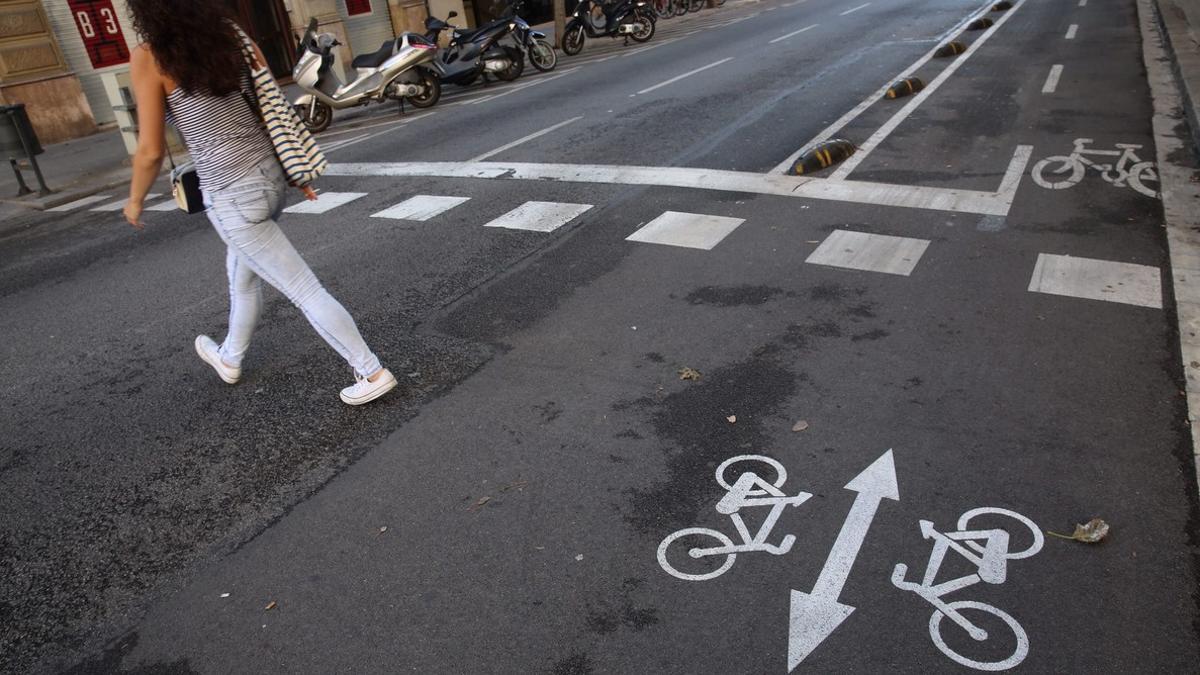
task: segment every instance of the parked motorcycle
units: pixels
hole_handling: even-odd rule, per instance
[[[425,21],[427,40],[436,43],[442,31],[452,29],[452,39],[445,49],[438,49],[436,57],[431,64],[442,81],[467,86],[482,76],[486,84],[489,73],[502,81],[512,81],[520,76],[524,68],[523,51],[514,46],[499,44],[500,40],[509,34],[516,25],[509,18],[501,18],[473,30],[466,30],[448,23],[447,21],[458,16],[457,11],[450,11],[446,22],[429,16]]]
[[[407,33],[386,42],[375,52],[356,56],[351,63],[356,73],[351,82],[345,83],[333,67],[335,60],[333,48],[342,44],[330,33],[317,33],[318,22],[314,17],[300,43],[297,64],[292,72],[295,83],[306,92],[294,102],[297,113],[311,132],[319,132],[328,128],[332,121],[333,110],[389,101],[406,101],[418,108],[427,108],[436,104],[441,94],[441,83],[432,66],[437,52],[437,46],[419,34]]]
[[[536,69],[542,72],[549,72],[557,66],[557,55],[553,45],[546,38],[546,34],[542,32],[533,30],[529,24],[516,13],[519,9],[522,3],[514,5],[510,21],[513,25],[511,30],[517,44],[525,50],[529,61]]]
[[[617,0],[606,8],[592,0],[581,0],[565,29],[562,41],[562,49],[565,54],[573,56],[582,51],[586,38],[611,37],[623,37],[630,38],[637,42],[646,42],[652,38],[656,29],[656,17],[654,11],[646,0]],[[595,8],[603,8],[603,18],[595,17]]]

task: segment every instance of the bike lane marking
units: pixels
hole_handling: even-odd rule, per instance
[[[1049,254],[1040,253],[1028,288],[1030,292],[1113,302],[1157,309],[1162,309],[1161,274],[1159,268],[1144,265]]]
[[[838,600],[881,502],[885,499],[900,500],[892,450],[888,451],[844,487],[858,494],[829,553],[824,566],[811,592],[806,593],[792,589],[790,593],[788,656],[788,672],[792,671],[810,654],[856,609],[852,606],[841,604]]]
[[[1063,71],[1064,66],[1060,64],[1056,64],[1051,67],[1041,91],[1044,94],[1051,94],[1055,93],[1061,76]]]
[[[482,161],[508,150],[548,134],[582,119],[584,116],[577,116],[528,135],[472,158],[467,161],[474,162]]]
[[[770,40],[768,44],[773,44],[790,38],[812,29],[817,28],[820,24],[814,24],[776,38],[772,40]]]
[[[724,64],[734,59],[734,57],[729,57],[687,72],[669,79],[665,81],[642,90],[630,95],[631,99],[633,97],[651,92],[674,83],[686,78]]]

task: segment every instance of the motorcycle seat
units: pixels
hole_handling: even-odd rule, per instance
[[[459,42],[473,41],[475,37],[500,25],[507,22],[507,19],[497,19],[483,26],[467,30],[455,31],[454,36]]]
[[[396,47],[396,40],[392,39],[385,42],[377,52],[356,56],[351,63],[352,67],[362,69],[377,68],[394,55]]]

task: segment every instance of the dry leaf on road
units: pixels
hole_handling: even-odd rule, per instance
[[[699,380],[702,376],[700,372],[690,367],[686,367],[678,371],[679,376],[681,380]]]
[[[1109,525],[1103,520],[1099,518],[1094,518],[1084,525],[1077,524],[1073,535],[1069,536],[1053,532],[1048,531],[1047,534],[1059,538],[1073,540],[1084,543],[1099,543],[1106,537],[1109,531]]]
[[[264,607],[264,611],[270,611],[276,608],[277,606],[277,602],[273,601]]]
[[[736,415],[731,415],[726,418],[729,423],[736,423],[737,419]]]
[[[800,432],[806,430],[809,426],[809,422],[801,420],[796,422],[792,429],[793,432]]]
[[[487,503],[491,501],[491,496],[484,496],[479,499],[476,503],[469,507],[468,511],[472,512],[476,512],[482,509]]]

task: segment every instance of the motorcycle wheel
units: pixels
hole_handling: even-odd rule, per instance
[[[574,27],[570,27],[564,32],[564,36],[562,42],[562,49],[565,54],[569,56],[573,56],[578,54],[582,51],[585,41],[585,35],[583,26],[577,23]]]
[[[689,5],[689,0],[675,0],[674,7],[675,5],[675,11],[674,13],[676,17],[682,16],[688,13],[690,4]]]
[[[631,33],[630,36],[635,42],[643,43],[649,41],[654,35],[656,31],[656,22],[653,16],[648,13],[635,14],[635,20],[641,23],[645,26],[642,31]]]
[[[529,62],[538,70],[542,72],[548,72],[554,69],[557,63],[557,55],[552,45],[546,40],[538,39],[531,42],[528,49]]]
[[[407,101],[416,108],[428,108],[433,106],[440,100],[441,92],[441,84],[440,79],[436,74],[423,70],[421,72],[421,84],[424,88],[424,94],[407,97]]]
[[[690,0],[690,5],[689,9],[693,12],[699,12],[706,5],[706,0]]]
[[[506,46],[505,50],[511,62],[509,67],[502,71],[498,71],[493,74],[501,81],[510,82],[518,79],[523,72],[524,68],[524,55],[522,51],[518,49]]]
[[[315,104],[315,110],[312,104],[296,105],[295,109],[298,115],[310,133],[318,133],[327,129],[330,125],[332,121],[332,108],[323,102],[317,100]]]

